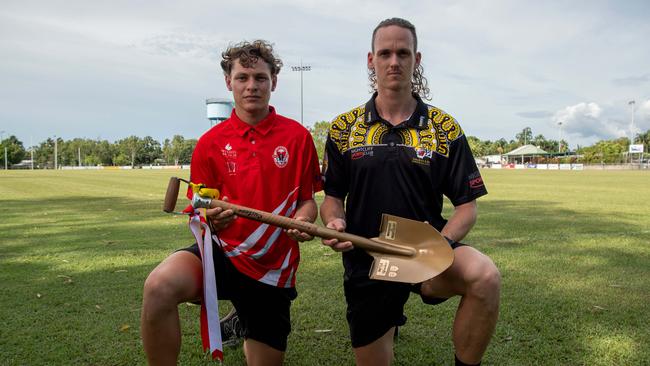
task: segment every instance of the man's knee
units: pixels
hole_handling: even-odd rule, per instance
[[[161,309],[167,307],[176,306],[178,302],[178,293],[175,289],[172,281],[164,275],[154,270],[145,280],[143,292],[143,300],[146,306],[151,310]]]
[[[143,294],[145,305],[150,304],[157,307],[168,307],[175,306],[179,303],[186,301],[197,300],[200,296],[202,285],[201,262],[192,254],[185,252],[178,252],[169,257],[151,272],[145,281],[144,285]]]
[[[500,272],[492,260],[485,256],[482,261],[481,265],[477,266],[477,270],[473,276],[469,290],[473,295],[487,302],[491,302],[495,301],[498,302],[500,292],[501,278]]]

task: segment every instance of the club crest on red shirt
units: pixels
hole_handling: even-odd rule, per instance
[[[288,163],[289,158],[289,154],[287,148],[283,146],[277,146],[274,151],[272,156],[276,165],[280,168],[284,168]]]

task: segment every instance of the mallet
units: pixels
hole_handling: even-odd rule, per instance
[[[449,267],[453,261],[453,251],[444,237],[429,224],[386,214],[382,215],[381,231],[379,237],[371,239],[323,227],[310,223],[230,203],[214,198],[206,198],[194,193],[191,205],[196,208],[213,208],[220,207],[225,210],[230,209],[238,216],[265,223],[286,229],[296,229],[314,236],[329,239],[335,238],[342,242],[349,241],[356,247],[366,250],[374,259],[370,274],[370,278],[390,281],[412,283],[422,282],[437,275]],[[180,185],[181,178],[171,177],[168,186],[163,207],[163,211],[170,213],[174,212]]]

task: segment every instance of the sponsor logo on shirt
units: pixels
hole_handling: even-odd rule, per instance
[[[474,172],[468,176],[469,182],[469,187],[472,189],[476,189],[484,186],[484,184],[479,172]]]
[[[233,149],[229,142],[227,143],[223,149],[221,151],[222,155],[227,159],[236,159],[237,157],[237,152],[233,150],[231,149]]]
[[[221,149],[222,156],[225,158],[227,170],[229,174],[231,176],[236,174],[236,165],[237,153],[235,149],[234,151],[230,143],[227,143],[224,148]]]
[[[430,150],[424,148],[418,147],[416,149],[415,147],[416,157],[420,159],[428,158],[432,158],[433,152]]]
[[[288,150],[283,146],[277,146],[274,151],[272,156],[276,165],[280,168],[283,168],[288,164],[289,156]]]
[[[235,161],[228,161],[226,162],[229,175],[235,175],[236,173],[236,165]]]
[[[356,160],[367,156],[374,156],[373,146],[362,146],[360,147],[351,149],[351,158],[352,160]]]

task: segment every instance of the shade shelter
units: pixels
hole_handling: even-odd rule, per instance
[[[524,145],[505,154],[509,163],[511,162],[523,164],[530,163],[537,163],[537,158],[542,157],[549,155],[549,153],[545,151],[540,148],[533,145]]]

